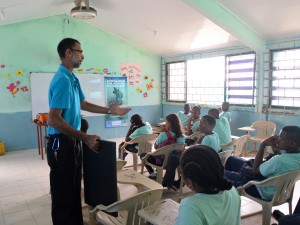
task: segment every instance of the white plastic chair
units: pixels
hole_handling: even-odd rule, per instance
[[[218,153],[219,156],[221,160],[223,165],[225,165],[226,161],[229,156],[233,155],[234,151],[235,150],[226,150],[228,151],[223,151]]]
[[[185,144],[182,144],[177,143],[169,145],[168,145],[158,149],[156,151],[147,153],[142,159],[141,172],[141,174],[143,174],[145,165],[148,165],[156,169],[157,171],[157,176],[156,180],[158,183],[162,183],[163,174],[163,170],[166,169],[167,163],[170,153],[174,150],[181,150],[183,151],[185,147]],[[156,156],[159,155],[164,155],[164,159],[163,164],[159,166],[157,165],[155,165],[147,161],[147,159],[151,156]]]
[[[145,220],[141,219],[138,215],[138,211],[151,205],[156,201],[160,199],[162,195],[163,189],[155,189],[153,190],[148,190],[137,194],[126,199],[118,201],[108,206],[102,205],[98,205],[93,209],[89,210],[89,225],[95,225],[97,221],[104,225],[136,225],[145,224]],[[118,212],[118,217],[113,217],[105,212]]]
[[[245,135],[243,136],[242,136],[236,139],[233,139],[230,143],[226,144],[222,144],[221,147],[223,147],[234,146],[234,150],[233,155],[237,157],[241,157],[244,154],[245,155],[244,147],[246,142],[248,141],[249,137],[249,135]]]
[[[253,142],[253,150],[255,153],[256,149],[256,143],[260,143],[267,138],[274,135],[276,130],[276,124],[272,122],[268,121],[255,121],[251,126],[251,128],[254,128],[256,133],[255,137],[254,135],[249,137],[249,140]],[[270,154],[271,147],[266,148],[269,150],[267,150]]]
[[[132,140],[128,142],[125,142],[123,146],[121,148],[121,153],[122,159],[125,152],[133,155],[133,169],[137,171],[138,157],[142,153],[146,152],[146,153],[151,151],[152,148],[155,140],[157,136],[157,134],[146,134]],[[138,152],[136,153],[132,153],[134,152],[127,151],[125,147],[129,144],[135,144],[137,143],[138,145]]]
[[[263,213],[262,219],[263,221],[262,225],[270,225],[271,216],[272,212],[272,207],[277,206],[283,204],[287,202],[289,205],[289,213],[292,214],[292,204],[293,194],[294,188],[296,181],[300,179],[300,170],[299,170],[273,177],[259,182],[255,181],[251,181],[241,187],[238,187],[238,191],[241,196],[244,196],[262,205]],[[254,197],[246,193],[245,188],[254,185],[258,187],[269,186],[275,186],[276,190],[273,197],[270,201],[265,200]]]

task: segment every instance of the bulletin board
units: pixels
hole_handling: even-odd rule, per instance
[[[40,113],[49,112],[48,97],[48,91],[50,83],[55,73],[53,72],[46,73],[42,72],[31,72],[30,74],[31,98],[32,118],[35,119],[37,114]],[[105,90],[104,83],[104,76],[99,74],[85,74],[81,73],[76,75],[79,80],[87,101],[102,106],[106,106]],[[84,116],[97,116],[100,114],[91,113],[86,111],[82,111],[81,114]]]

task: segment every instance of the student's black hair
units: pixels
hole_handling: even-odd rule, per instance
[[[228,106],[230,105],[229,102],[226,102],[226,101],[222,103],[222,105],[230,107]]]
[[[57,47],[57,51],[59,55],[60,58],[65,58],[65,52],[67,49],[71,49],[74,48],[74,47],[76,43],[80,44],[80,42],[75,39],[71,38],[66,38],[62,40],[61,40]]]
[[[211,125],[212,125],[213,129],[215,127],[216,123],[216,121],[214,117],[209,115],[205,115],[201,117],[203,118],[201,119],[206,119],[207,122]]]
[[[80,130],[85,133],[86,133],[89,127],[89,125],[86,119],[82,118],[81,119],[81,126]]]
[[[215,108],[213,108],[209,110],[208,113],[210,115],[214,117],[215,119],[219,119],[219,110]]]
[[[201,111],[201,107],[199,106],[193,106],[192,109],[196,109],[196,110],[200,115]]]
[[[132,121],[137,125],[141,125],[142,123],[142,119],[140,115],[139,114],[136,114],[132,115],[130,120]]]
[[[176,137],[181,137],[183,133],[182,131],[182,127],[179,117],[178,118],[177,114],[171,113],[173,114],[170,114],[166,116],[166,120],[170,123],[170,131],[174,132]]]
[[[220,191],[228,190],[232,188],[232,182],[231,182],[224,178],[224,167],[219,156],[217,152],[210,147],[205,145],[194,145],[186,150],[181,157],[180,164],[184,179],[189,179],[200,187],[203,187],[205,191],[219,190]]]
[[[282,128],[282,131],[286,132],[288,137],[289,138],[297,143],[298,146],[300,146],[300,127],[298,126],[286,126]]]

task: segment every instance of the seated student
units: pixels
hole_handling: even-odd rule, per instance
[[[253,170],[247,171],[251,174],[246,175],[240,170],[243,169],[244,162],[243,159],[235,158],[226,160],[225,173],[226,178],[234,182],[234,185],[237,187],[242,185],[250,180],[262,180],[283,174],[297,170],[300,170],[300,127],[296,126],[285,126],[280,132],[279,136],[272,136],[266,139],[262,142],[258,151],[255,157],[252,169]],[[273,187],[257,187],[253,185],[246,189],[247,193],[255,197],[260,198],[267,200],[271,200],[275,191]],[[266,161],[263,161],[264,150],[266,146],[271,146],[287,153],[284,154],[278,154]]]
[[[196,132],[198,127],[199,127],[200,121],[201,107],[197,106],[194,106],[192,109],[191,115],[187,122],[187,133],[185,134],[190,135],[195,132]]]
[[[189,136],[198,131],[198,129],[200,122],[201,107],[199,106],[195,106],[192,108],[192,112],[190,118],[188,120],[186,130],[186,135]],[[193,139],[187,138],[186,140],[186,144],[189,146],[195,144],[195,140]]]
[[[190,106],[189,104],[185,104],[184,107],[184,111],[179,111],[177,114],[180,120],[183,127],[186,127],[187,125],[188,119],[190,118],[191,114]]]
[[[206,115],[201,118],[201,122],[199,128],[201,133],[205,134],[199,138],[196,142],[198,144],[206,145],[212,148],[218,153],[221,149],[218,135],[212,131],[215,125],[215,120],[212,116]],[[180,177],[177,181],[174,181],[175,177],[176,169],[179,165],[180,159],[183,152],[184,151],[173,150],[170,154],[167,164],[166,168],[166,172],[163,179],[162,186],[167,187],[176,191],[179,189],[181,180],[180,181]]]
[[[219,118],[219,113],[218,109],[214,108],[208,111],[208,115],[212,116],[215,118],[216,122],[216,124],[213,130],[214,132],[218,134],[221,146],[223,144],[227,144],[231,142],[231,129],[228,121],[225,117]],[[223,151],[227,150],[231,150],[234,148],[231,146],[227,147],[223,147],[222,149]]]
[[[133,139],[146,134],[151,134],[153,133],[151,125],[147,122],[144,123],[142,120],[141,116],[137,114],[135,114],[131,117],[130,122],[131,124],[125,138],[126,143],[127,142]],[[129,151],[135,153],[138,151],[138,144],[131,144],[133,145],[128,145],[124,148]],[[119,146],[119,154],[118,158],[121,159],[122,159],[121,152],[121,147],[123,146],[125,142],[122,142]],[[125,153],[124,152],[123,160],[124,160],[127,154]]]
[[[180,166],[185,184],[197,194],[183,199],[180,204],[179,212],[174,225],[196,225],[200,224],[219,225],[237,225],[241,224],[240,213],[241,200],[237,190],[233,187],[232,183],[224,178],[224,168],[217,152],[208,146],[202,145],[197,145],[190,147],[184,152],[180,161]]]
[[[223,102],[222,105],[221,109],[222,111],[219,116],[220,118],[224,117],[228,119],[228,122],[231,122],[231,114],[229,110],[229,102]]]
[[[160,133],[154,145],[154,149],[158,149],[167,145],[168,145],[176,143],[185,143],[185,136],[183,135],[182,128],[179,118],[176,114],[170,114],[166,116],[166,121],[165,125],[166,131]],[[147,160],[153,164],[157,165],[161,163],[162,164],[164,159],[162,157],[158,156],[150,156]],[[147,165],[145,167],[150,175],[149,178],[154,179],[156,179],[156,174],[151,166]],[[146,154],[147,153],[142,153],[140,157],[143,158]]]

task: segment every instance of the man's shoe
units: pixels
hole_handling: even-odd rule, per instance
[[[278,221],[281,217],[285,215],[284,213],[283,213],[279,210],[274,210],[272,214],[274,218]]]
[[[152,174],[152,176],[150,175],[147,177],[153,180],[156,180],[157,179],[157,175],[155,173],[154,177]]]

